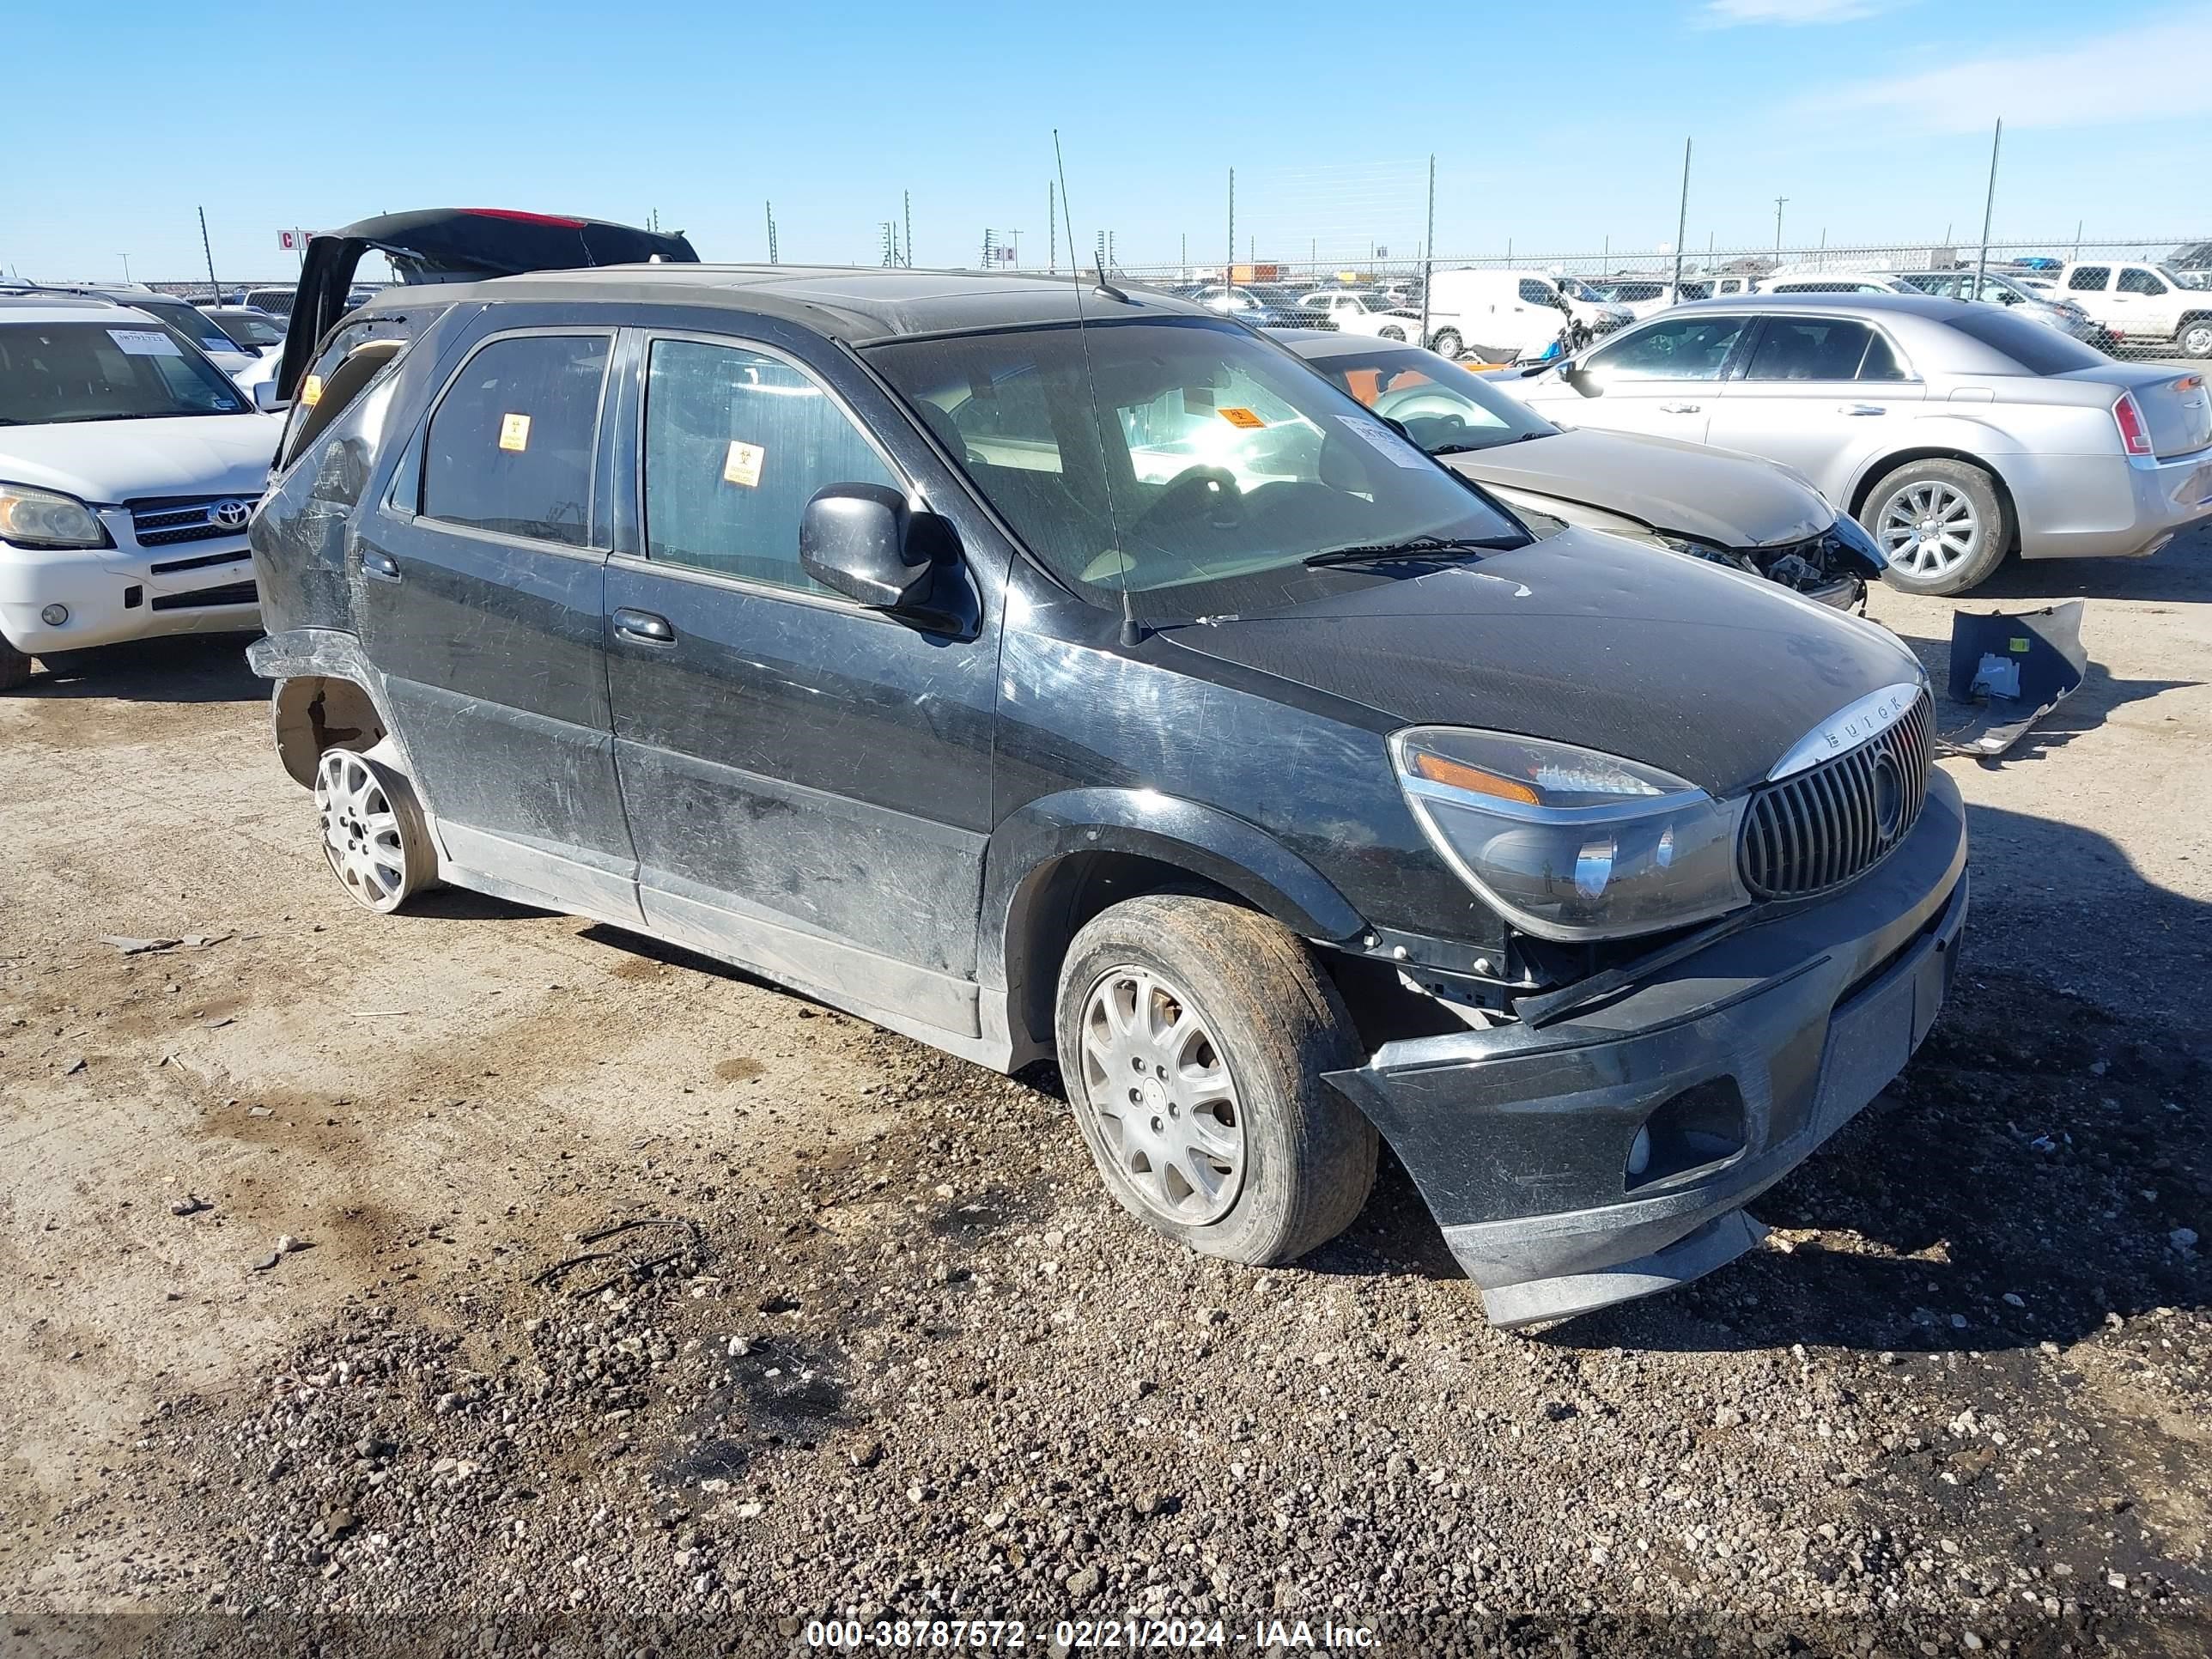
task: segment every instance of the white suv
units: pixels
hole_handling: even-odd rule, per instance
[[[2194,359],[2212,358],[2212,292],[2187,286],[2173,271],[2155,264],[2120,260],[2089,260],[2068,263],[2058,277],[2063,296],[2077,303],[2094,320],[2124,337],[2130,346],[2172,339],[2179,355]]]
[[[252,629],[260,617],[246,541],[246,521],[263,492],[282,422],[261,410],[207,357],[145,313],[96,301],[27,296],[0,300],[0,690],[20,686],[31,676],[32,659],[164,634]]]

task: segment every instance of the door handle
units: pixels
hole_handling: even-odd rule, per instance
[[[1866,404],[1845,404],[1838,405],[1838,412],[1845,416],[1878,416],[1887,413],[1886,406]]]
[[[660,615],[628,608],[617,608],[613,614],[613,623],[617,635],[643,644],[665,647],[675,644],[675,632],[671,623]]]
[[[1657,405],[1659,412],[1675,414],[1685,414],[1700,412],[1702,405],[1693,403],[1664,403]]]
[[[396,561],[390,555],[374,548],[362,548],[361,556],[361,563],[363,575],[370,579],[397,584],[402,580],[402,573]]]

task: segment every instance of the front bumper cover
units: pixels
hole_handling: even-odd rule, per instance
[[[1513,1025],[1384,1044],[1365,1066],[1328,1076],[1371,1118],[1416,1182],[1457,1261],[1482,1290],[1492,1322],[1506,1328],[1564,1317],[1672,1288],[1725,1263],[1754,1245],[1763,1231],[1740,1210],[1841,1127],[1901,1070],[1933,1023],[1951,982],[1968,902],[1966,823],[1957,786],[1937,772],[1918,823],[1897,851],[1842,894],[1811,908],[1785,911],[1661,970],[1636,988],[1543,1028]],[[1732,1086],[1741,1103],[1738,1147],[1708,1162],[1632,1186],[1626,1166],[1639,1128],[1684,1091]]]

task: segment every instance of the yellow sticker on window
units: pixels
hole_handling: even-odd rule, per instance
[[[1260,429],[1265,427],[1265,422],[1249,408],[1233,406],[1222,408],[1218,412],[1224,420],[1240,429]]]
[[[750,489],[759,484],[765,457],[764,447],[732,440],[728,445],[722,474],[723,481]]]
[[[323,388],[323,380],[319,375],[310,374],[306,378],[300,394],[301,402],[311,409],[319,402]]]
[[[501,451],[521,453],[527,449],[532,419],[527,414],[507,413],[502,416],[497,445]]]

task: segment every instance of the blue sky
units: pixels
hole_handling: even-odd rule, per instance
[[[1226,172],[1238,169],[1238,253],[1340,256],[1374,240],[1407,255],[1421,235],[1427,155],[1437,155],[1438,252],[1562,254],[1652,247],[1673,237],[1683,137],[1697,139],[1687,245],[1771,246],[1778,194],[1789,240],[1976,236],[1993,118],[2007,118],[1996,236],[2050,240],[2212,235],[2212,4],[2100,10],[2044,0],[1646,0],[1640,3],[1221,6],[825,3],[809,9],[541,0],[529,9],[380,0],[327,23],[298,5],[198,9],[112,0],[94,10],[26,6],[9,21],[10,76],[0,168],[0,266],[51,279],[88,276],[189,277],[204,269],[194,207],[204,204],[223,280],[286,274],[276,232],[422,205],[496,205],[575,212],[688,230],[705,258],[765,258],[763,201],[774,198],[782,258],[874,262],[878,225],[911,191],[917,264],[973,264],[987,224],[1042,248],[1054,126],[1060,130],[1081,247],[1110,228],[1122,262],[1218,259],[1226,235]]]

